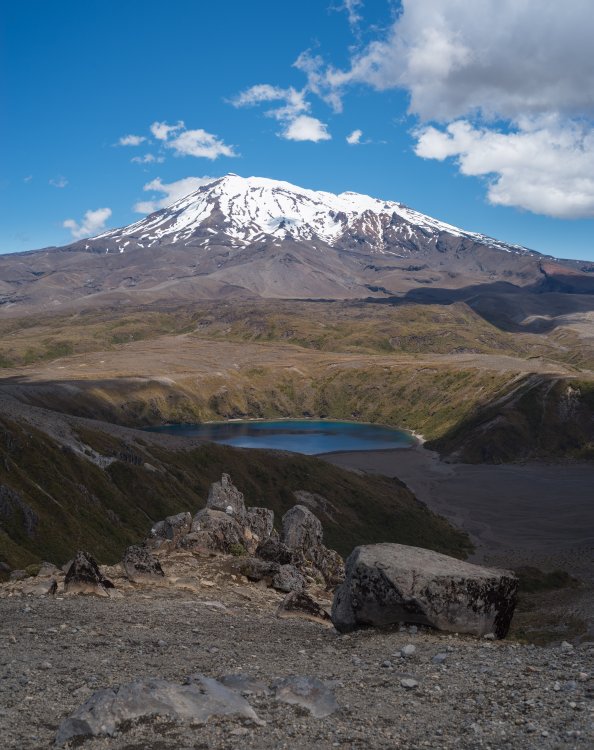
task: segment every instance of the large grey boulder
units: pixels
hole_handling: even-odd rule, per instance
[[[518,582],[512,572],[470,564],[433,551],[396,544],[378,544],[357,547],[346,561],[346,581],[336,590],[332,610],[332,621],[337,630],[344,633],[365,626],[381,627],[400,622],[422,624],[444,631],[473,634],[479,636],[491,633],[502,639],[508,632],[515,606]]]
[[[197,513],[192,521],[191,532],[179,541],[179,546],[191,550],[223,553],[227,554],[237,545],[244,547],[246,542],[242,528],[233,516],[221,511],[205,508]]]

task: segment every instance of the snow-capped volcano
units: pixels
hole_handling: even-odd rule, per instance
[[[334,246],[346,242],[349,246],[355,243],[368,252],[390,252],[399,255],[398,246],[408,246],[415,232],[420,230],[427,237],[443,233],[501,247],[506,250],[523,253],[528,251],[518,246],[506,245],[481,235],[464,231],[415,211],[397,202],[381,200],[353,192],[345,192],[337,195],[327,192],[304,189],[287,182],[258,177],[243,178],[235,174],[229,174],[206,184],[164,209],[126,227],[101,234],[93,240],[116,242],[121,250],[135,242],[142,246],[184,243],[201,238],[203,244],[214,242],[213,235],[225,236],[235,245],[244,246],[267,237],[313,242],[318,241]],[[109,252],[116,248],[106,247]]]
[[[480,234],[468,232],[422,214],[396,202],[381,200],[352,192],[334,194],[300,188],[285,182],[257,177],[244,178],[230,174],[203,184],[198,190],[128,226],[65,246],[0,258],[0,299],[4,310],[18,310],[20,306],[133,303],[148,304],[165,299],[168,304],[201,299],[240,296],[341,299],[376,297],[428,299],[473,299],[479,287],[486,291],[504,283],[505,289],[555,289],[589,291],[594,283],[594,264],[555,260],[517,245],[506,244]]]

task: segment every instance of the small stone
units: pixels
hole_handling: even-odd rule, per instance
[[[494,633],[491,632],[484,635],[483,638],[487,640],[495,640],[496,637]]]
[[[560,646],[560,649],[562,653],[569,653],[574,651],[574,646],[570,643],[566,641],[563,641]]]
[[[408,632],[412,635],[413,635],[417,634],[418,630],[418,627],[415,625],[411,625],[409,628]]]
[[[435,655],[434,655],[431,660],[433,664],[442,664],[446,661],[447,657],[447,653],[439,653]]]
[[[400,681],[401,686],[406,689],[408,690],[416,688],[419,684],[418,681],[412,678],[405,678]]]
[[[384,668],[391,669],[392,667],[393,666],[391,661],[390,660],[386,660],[381,664],[382,668]]]
[[[158,646],[162,648],[167,647],[168,644],[167,641],[161,639],[159,640],[158,641]]]
[[[416,646],[415,646],[411,644],[407,644],[400,650],[400,654],[402,658],[407,658],[412,656],[416,651]]]
[[[52,666],[50,662],[46,661],[45,661],[41,663],[39,668],[43,670],[48,670],[52,669]]]

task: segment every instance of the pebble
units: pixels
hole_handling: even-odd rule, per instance
[[[446,661],[447,657],[447,653],[439,653],[435,655],[434,655],[431,660],[433,664],[442,664]]]
[[[574,651],[574,646],[570,643],[566,641],[563,641],[560,646],[560,649],[562,653],[569,653]]]
[[[412,678],[405,678],[400,681],[401,686],[408,690],[416,688],[419,684],[418,681]]]
[[[406,658],[412,656],[416,651],[416,646],[415,646],[411,644],[407,644],[400,650],[400,654],[402,658]]]

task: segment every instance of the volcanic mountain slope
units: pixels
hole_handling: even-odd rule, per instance
[[[344,299],[401,295],[418,288],[458,289],[502,282],[527,289],[587,293],[594,291],[594,264],[557,260],[516,245],[510,245],[442,223],[399,204],[349,192],[338,195],[302,189],[285,182],[231,174],[207,183],[193,193],[131,225],[62,247],[0,257],[0,302],[13,313],[40,306],[53,309],[74,304],[149,303],[159,300],[209,299],[227,295],[253,297]]]

